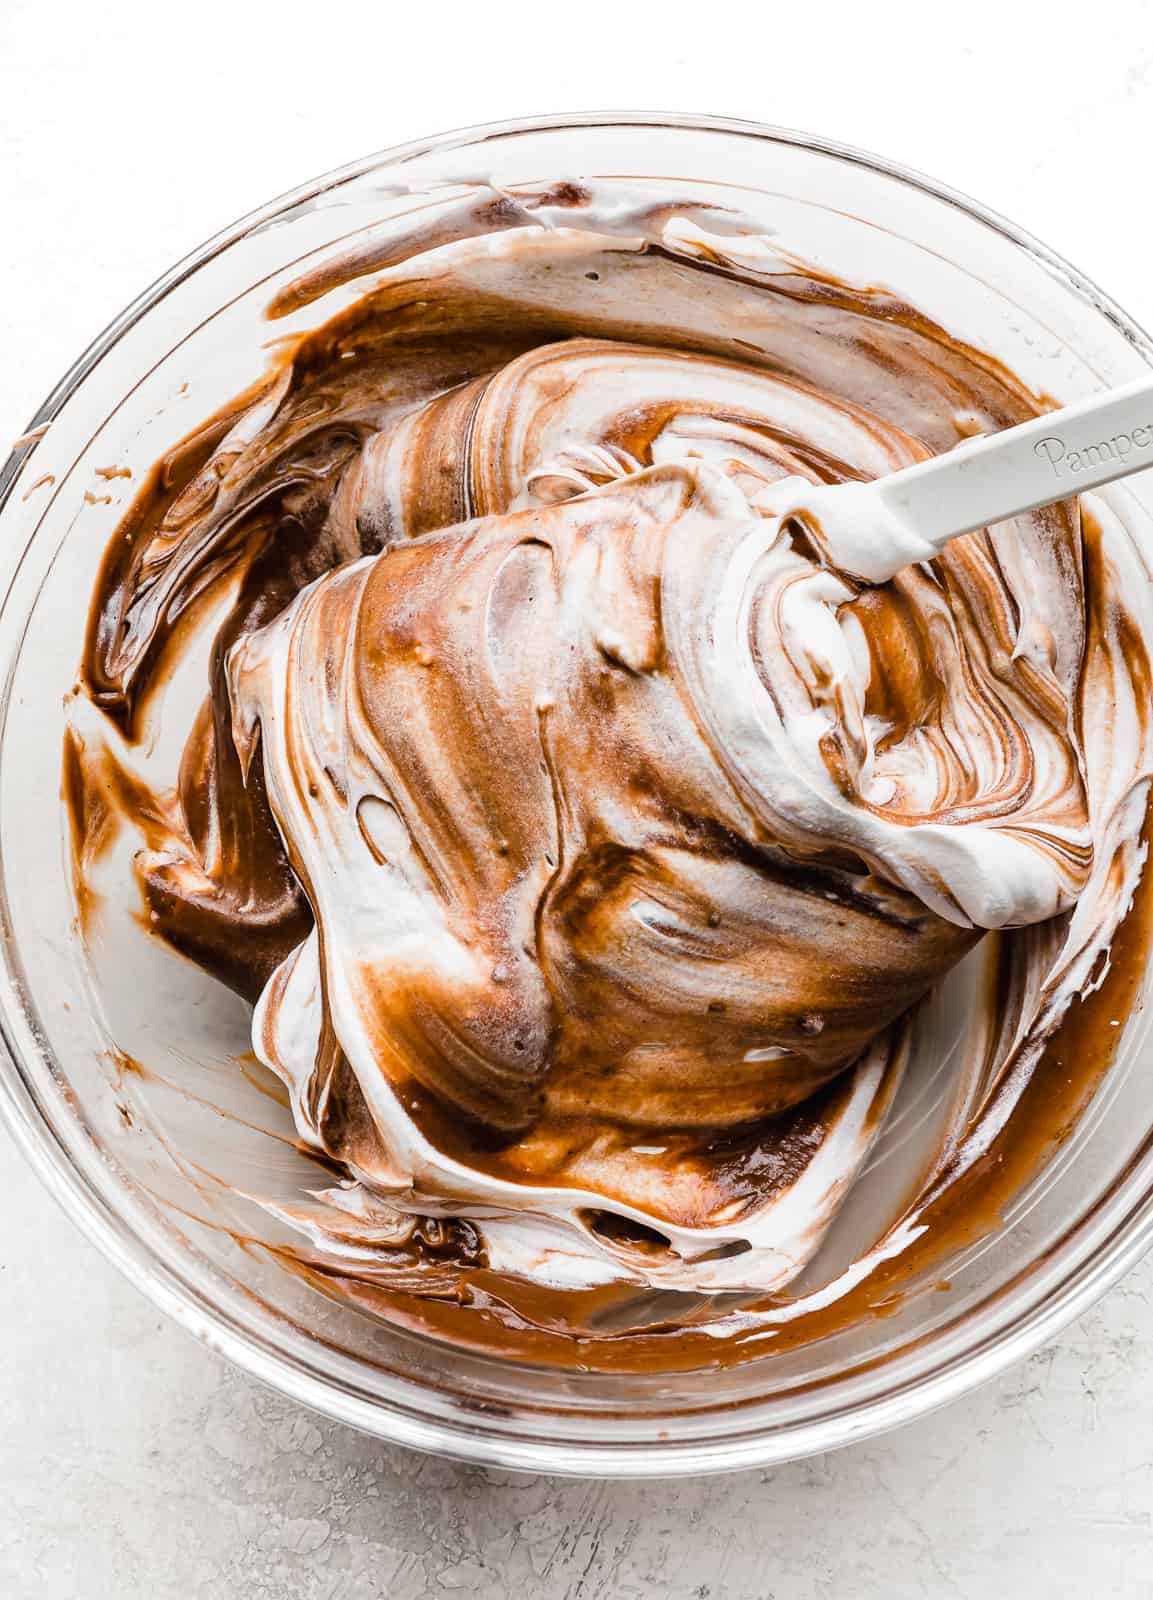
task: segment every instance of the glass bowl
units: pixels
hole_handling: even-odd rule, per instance
[[[263,313],[279,286],[385,228],[429,188],[473,181],[640,174],[728,188],[793,250],[861,282],[916,283],[916,304],[955,334],[999,355],[1030,385],[1062,402],[1139,375],[1153,359],[1149,338],[1076,271],[1008,223],[926,179],[854,150],[797,133],[722,119],[594,113],[471,129],[384,152],[301,187],[212,239],[130,305],[56,387],[0,474],[0,963],[0,1108],[51,1192],[128,1277],[194,1334],[263,1381],[332,1417],[395,1442],[503,1467],[603,1476],[690,1474],[759,1466],[827,1449],[905,1421],[958,1396],[1036,1347],[1093,1302],[1153,1239],[1153,1118],[1145,1085],[1151,1061],[1141,995],[1123,1030],[1115,1063],[1072,1135],[1006,1212],[1001,1227],[904,1291],[885,1317],[869,1318],[813,1344],[719,1370],[641,1376],[552,1370],[456,1350],[323,1297],[277,1260],[268,1213],[205,1175],[270,1186],[293,1182],[287,1115],[242,1068],[248,1021],[242,1004],[141,934],[125,907],[112,909],[115,929],[94,955],[77,935],[60,783],[63,704],[74,682],[89,595],[107,538],[149,464],[258,374],[269,338],[323,322],[364,284],[343,287],[270,326]],[[1153,516],[1153,474],[1115,490],[1131,527]],[[128,465],[132,480],[97,473]]]

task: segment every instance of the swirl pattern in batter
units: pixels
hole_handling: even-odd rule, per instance
[[[292,1212],[323,1258],[352,1278],[468,1301],[474,1279],[543,1286],[556,1325],[567,1293],[609,1285],[703,1295],[706,1317],[731,1308],[724,1291],[771,1297],[809,1263],[865,1160],[906,1066],[918,1004],[990,930],[988,1004],[971,1022],[957,1069],[970,1085],[913,1198],[870,1252],[879,1260],[916,1232],[928,1204],[1000,1136],[1070,1003],[1100,981],[1140,875],[1150,762],[1147,581],[1125,529],[1109,512],[1068,503],[971,536],[876,588],[832,567],[791,511],[809,484],[869,479],[1044,409],[1008,371],[882,289],[851,286],[784,252],[730,211],[606,183],[503,192],[471,187],[429,205],[407,233],[296,283],[271,309],[282,315],[351,282],[363,290],[346,309],[281,352],[267,377],[158,466],[112,545],[94,606],[83,683],[110,725],[107,746],[68,744],[82,871],[107,838],[90,824],[96,788],[145,836],[136,864],[154,927],[255,1002],[254,1050],[288,1087],[299,1134],[345,1177]],[[128,777],[130,751],[198,606],[230,597],[176,791],[147,794]]]

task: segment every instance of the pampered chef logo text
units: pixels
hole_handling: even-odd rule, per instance
[[[1142,452],[1153,448],[1153,426],[1138,425],[1128,432],[1121,432],[1108,439],[1076,449],[1070,450],[1059,436],[1046,436],[1035,443],[1033,452],[1049,463],[1058,479],[1079,473],[1093,467],[1124,460],[1129,454]]]

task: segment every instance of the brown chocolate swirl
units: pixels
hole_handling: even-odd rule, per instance
[[[345,263],[346,278],[377,274],[357,301],[281,355],[269,377],[158,466],[109,552],[84,661],[87,694],[127,739],[101,778],[147,838],[137,866],[157,929],[257,1003],[254,1048],[289,1086],[300,1133],[354,1181],[298,1214],[352,1274],[387,1280],[381,1251],[405,1240],[405,1287],[444,1293],[443,1222],[470,1240],[458,1264],[572,1289],[613,1282],[698,1291],[777,1289],[809,1260],[865,1157],[904,1068],[916,1004],[990,928],[1000,929],[998,1013],[975,1021],[968,1040],[974,1122],[939,1151],[914,1210],[1002,1127],[1068,1002],[1096,980],[1138,878],[1149,766],[1147,630],[1125,529],[1071,503],[959,541],[937,560],[870,591],[825,566],[800,529],[772,511],[779,482],[867,479],[1043,408],[1008,372],[881,289],[851,287],[782,253],[731,213],[562,184],[551,190],[447,200],[407,237]],[[232,597],[212,653],[210,693],[190,735],[176,793],[143,801],[124,772],[175,654],[210,602]],[[286,312],[340,286],[331,267],[273,307]],[[349,1230],[349,1204],[372,1224]]]

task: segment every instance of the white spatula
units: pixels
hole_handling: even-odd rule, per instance
[[[1153,466],[1153,375],[991,435],[969,439],[948,453],[873,481],[796,489],[795,503],[773,501],[773,509],[801,518],[833,565],[870,583],[883,583],[906,565],[930,559],[955,537]]]

